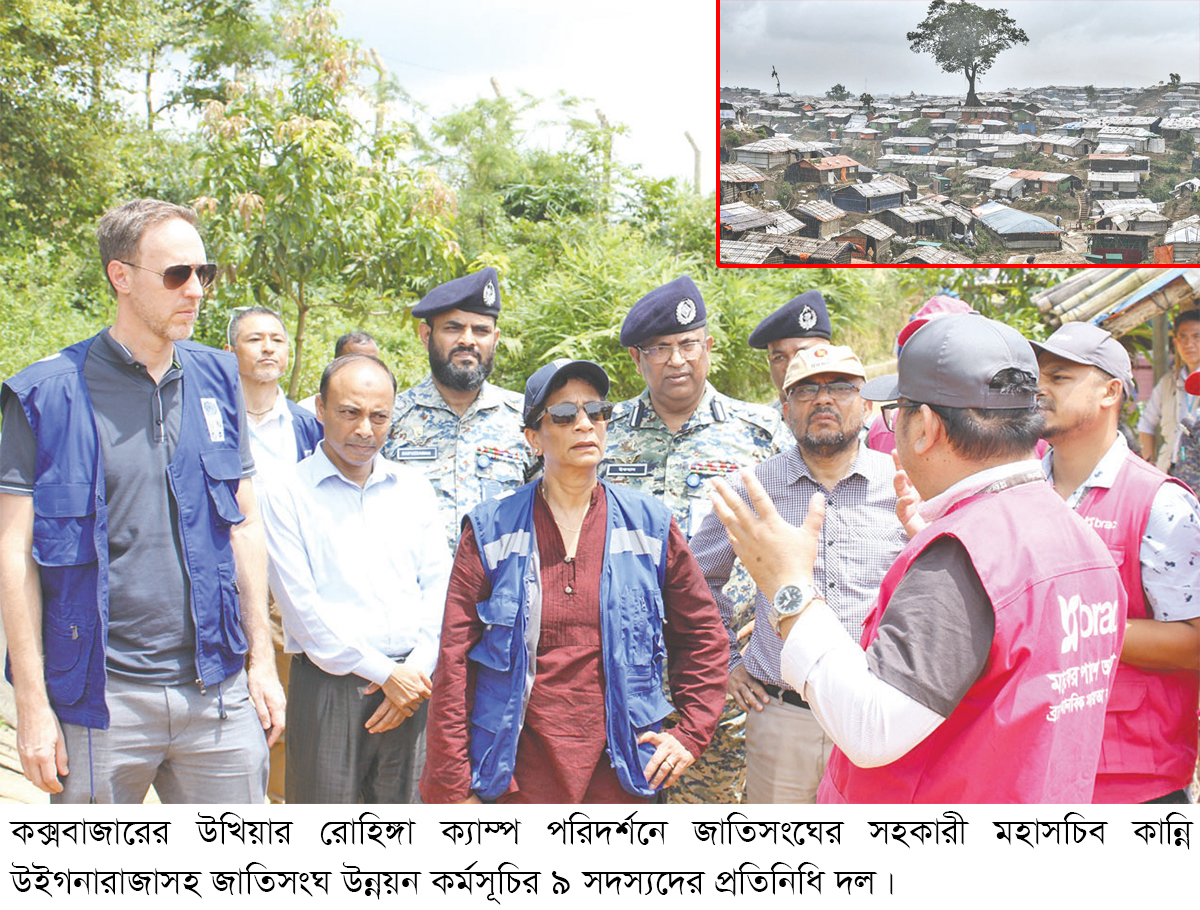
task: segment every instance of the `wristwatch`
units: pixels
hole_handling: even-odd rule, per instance
[[[813,584],[792,585],[788,584],[780,588],[774,596],[770,612],[770,622],[777,635],[783,637],[780,628],[782,621],[799,616],[814,600],[821,596]]]

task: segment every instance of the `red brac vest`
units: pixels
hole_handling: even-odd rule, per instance
[[[1197,703],[1200,698],[1200,673],[1190,670],[1168,671],[1144,669],[1120,662],[1107,712],[1101,758],[1093,799],[1096,803],[1136,803],[1153,799],[1190,785],[1197,758]],[[1154,497],[1164,482],[1180,483],[1129,452],[1111,488],[1091,488],[1076,509],[1108,547],[1119,568],[1128,599],[1128,618],[1137,620],[1149,617],[1141,579],[1140,548]],[[1195,554],[1179,554],[1183,559]]]
[[[885,575],[877,602],[866,621],[862,642],[864,649],[874,639],[890,598],[910,565],[932,541],[947,535],[963,543],[995,611],[995,632],[984,670],[948,718],[920,743],[890,765],[860,769],[835,747],[818,795],[819,802],[890,803],[1087,803],[1091,798],[1103,732],[1105,709],[1124,635],[1125,599],[1117,571],[1106,549],[1047,484],[1036,481],[967,498],[915,537]]]

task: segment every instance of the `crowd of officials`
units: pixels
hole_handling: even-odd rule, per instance
[[[898,336],[898,373],[869,379],[860,357],[835,339],[822,295],[809,290],[766,315],[747,343],[766,352],[777,400],[764,406],[729,398],[707,382],[713,341],[701,292],[687,276],[651,290],[629,308],[619,335],[646,386],[638,397],[614,403],[603,365],[564,358],[543,365],[517,393],[488,382],[501,329],[500,280],[491,267],[438,286],[413,308],[431,373],[402,391],[369,334],[343,335],[312,399],[291,403],[278,383],[288,364],[288,333],[280,314],[257,306],[234,314],[223,352],[188,341],[205,291],[215,277],[190,208],[140,199],[106,213],[98,229],[101,262],[117,301],[113,325],[9,377],[0,396],[0,595],[23,771],[56,802],[141,802],[152,785],[164,802],[259,803],[267,795],[270,747],[284,738],[288,802],[1187,802],[1196,766],[1200,677],[1200,507],[1186,482],[1200,379],[1200,310],[1183,311],[1174,322],[1178,369],[1164,377],[1134,440],[1121,415],[1135,391],[1128,352],[1102,328],[1070,322],[1037,344],[952,297],[934,297]]]

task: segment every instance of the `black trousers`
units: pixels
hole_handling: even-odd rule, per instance
[[[381,691],[364,696],[361,692],[369,683],[356,675],[334,676],[323,671],[303,655],[295,655],[292,662],[287,703],[287,737],[285,791],[287,803],[420,803],[416,784],[424,764],[428,702],[397,727],[384,733],[369,734],[364,725],[385,698]]]

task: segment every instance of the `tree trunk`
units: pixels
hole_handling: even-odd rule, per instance
[[[148,54],[148,60],[145,75],[145,86],[144,91],[146,111],[146,127],[148,132],[153,131],[154,125],[154,112],[152,100],[152,79],[155,71],[156,57],[155,51],[151,49]]]
[[[982,106],[980,101],[977,96],[975,91],[976,69],[968,66],[964,71],[969,83],[966,105],[970,107],[973,106]]]
[[[303,359],[306,330],[306,318],[308,306],[306,302],[303,279],[297,285],[296,301],[298,310],[291,376],[289,380],[287,396],[294,401],[297,397]]]

